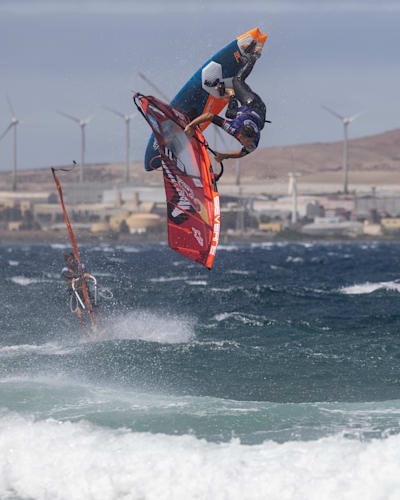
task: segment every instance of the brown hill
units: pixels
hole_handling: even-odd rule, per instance
[[[270,147],[262,148],[240,160],[241,170],[241,183],[246,184],[256,184],[262,182],[287,182],[288,172],[295,172],[302,175],[302,182],[340,182],[342,174],[343,141],[328,143],[316,143],[279,147]],[[384,184],[400,184],[400,128],[379,134],[349,140],[349,160],[350,182],[371,183],[375,185]],[[85,175],[87,180],[111,184],[123,184],[124,165],[120,163],[87,165]],[[40,169],[18,170],[18,188],[33,190],[53,186],[50,169],[46,167]],[[145,173],[142,162],[133,162],[131,168],[132,184],[159,184],[163,181],[159,172]],[[234,182],[236,173],[236,160],[227,160],[225,166],[224,183]],[[8,189],[11,184],[11,172],[0,172],[0,189]]]
[[[288,172],[296,172],[307,178],[330,178],[332,173],[341,173],[342,169],[343,141],[328,143],[317,143],[280,147],[263,148],[246,157],[241,160],[243,178],[251,178],[255,180],[274,179],[281,179],[286,181]],[[378,134],[349,140],[348,153],[349,171],[355,174],[380,178],[379,174],[385,177],[399,174],[398,182],[400,183],[400,129]]]

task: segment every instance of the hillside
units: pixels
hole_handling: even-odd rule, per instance
[[[287,179],[288,172],[294,171],[311,180],[311,176],[330,178],[332,173],[340,173],[342,169],[343,141],[328,143],[316,143],[282,147],[264,148],[241,160],[243,175],[257,180],[272,179]],[[354,174],[367,176],[380,175],[384,177],[399,173],[400,161],[400,128],[380,134],[349,140],[349,170]]]
[[[281,147],[270,147],[262,148],[241,160],[241,180],[244,185],[263,182],[287,182],[288,172],[295,172],[302,175],[302,183],[327,182],[338,182],[341,178],[343,142],[339,141],[330,143],[315,143]],[[349,156],[350,182],[363,182],[375,185],[386,184],[400,184],[400,128],[379,134],[349,140]],[[85,176],[87,180],[113,184],[123,182],[124,165],[120,163],[110,164],[87,165]],[[19,170],[18,175],[19,187],[32,190],[52,185],[51,170],[47,167],[41,169]],[[158,172],[148,173],[143,171],[143,163],[137,161],[131,165],[133,184],[160,184],[161,178]],[[236,170],[236,160],[225,161],[224,183],[234,182]],[[8,189],[11,183],[11,172],[0,172],[0,189]]]

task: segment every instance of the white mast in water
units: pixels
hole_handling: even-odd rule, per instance
[[[21,122],[16,116],[12,105],[10,100],[7,95],[7,101],[10,109],[11,115],[11,121],[5,130],[0,137],[0,142],[4,138],[11,129],[13,129],[13,167],[12,186],[12,190],[15,191],[17,190],[17,127]]]
[[[344,194],[348,194],[348,128],[349,124],[361,115],[363,113],[359,113],[355,115],[348,117],[343,116],[331,109],[323,105],[322,106],[324,109],[334,116],[338,118],[342,121],[344,133],[343,154],[343,161],[344,183],[343,190]]]
[[[85,128],[88,123],[93,119],[93,115],[85,119],[82,119],[66,113],[58,111],[59,114],[75,122],[80,126],[81,132],[81,146],[80,179],[80,183],[82,183],[84,179],[85,159],[86,145],[85,132]]]

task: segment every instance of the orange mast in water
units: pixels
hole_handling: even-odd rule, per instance
[[[51,169],[58,193],[68,234],[73,251],[74,256],[77,262],[81,264],[80,254],[76,239],[72,228],[68,214],[65,206],[62,189],[60,182],[56,174],[56,169],[52,167]],[[86,309],[89,315],[93,332],[97,331],[96,330],[96,320],[89,295],[88,288],[85,280],[82,276],[81,284],[82,282],[82,290],[85,306]],[[63,168],[58,170],[64,170]]]

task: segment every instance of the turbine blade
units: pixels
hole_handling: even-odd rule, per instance
[[[360,112],[348,118],[348,123],[350,123],[362,115],[366,113],[364,112]]]
[[[107,106],[103,106],[103,108],[120,117],[124,119],[125,119],[125,115],[116,110],[113,109]]]
[[[328,106],[321,105],[322,109],[323,108],[330,113],[338,118],[342,120],[346,119],[344,118],[346,117],[342,116],[333,110],[327,107]]]
[[[10,99],[8,95],[6,97],[9,107],[12,117],[16,117],[15,112]]]
[[[139,72],[139,76],[155,90],[161,97],[169,103],[171,99],[167,96],[150,80],[146,77],[143,73]]]
[[[80,124],[81,120],[78,118],[74,116],[70,115],[67,113],[61,111],[57,111],[57,113],[65,117],[74,121],[79,124]]]
[[[91,121],[92,121],[95,116],[96,115],[90,115],[90,116],[83,120],[82,121],[85,125],[89,123]]]
[[[6,136],[9,131],[14,125],[14,123],[13,122],[8,125],[8,126],[5,130],[0,137],[0,141]]]

